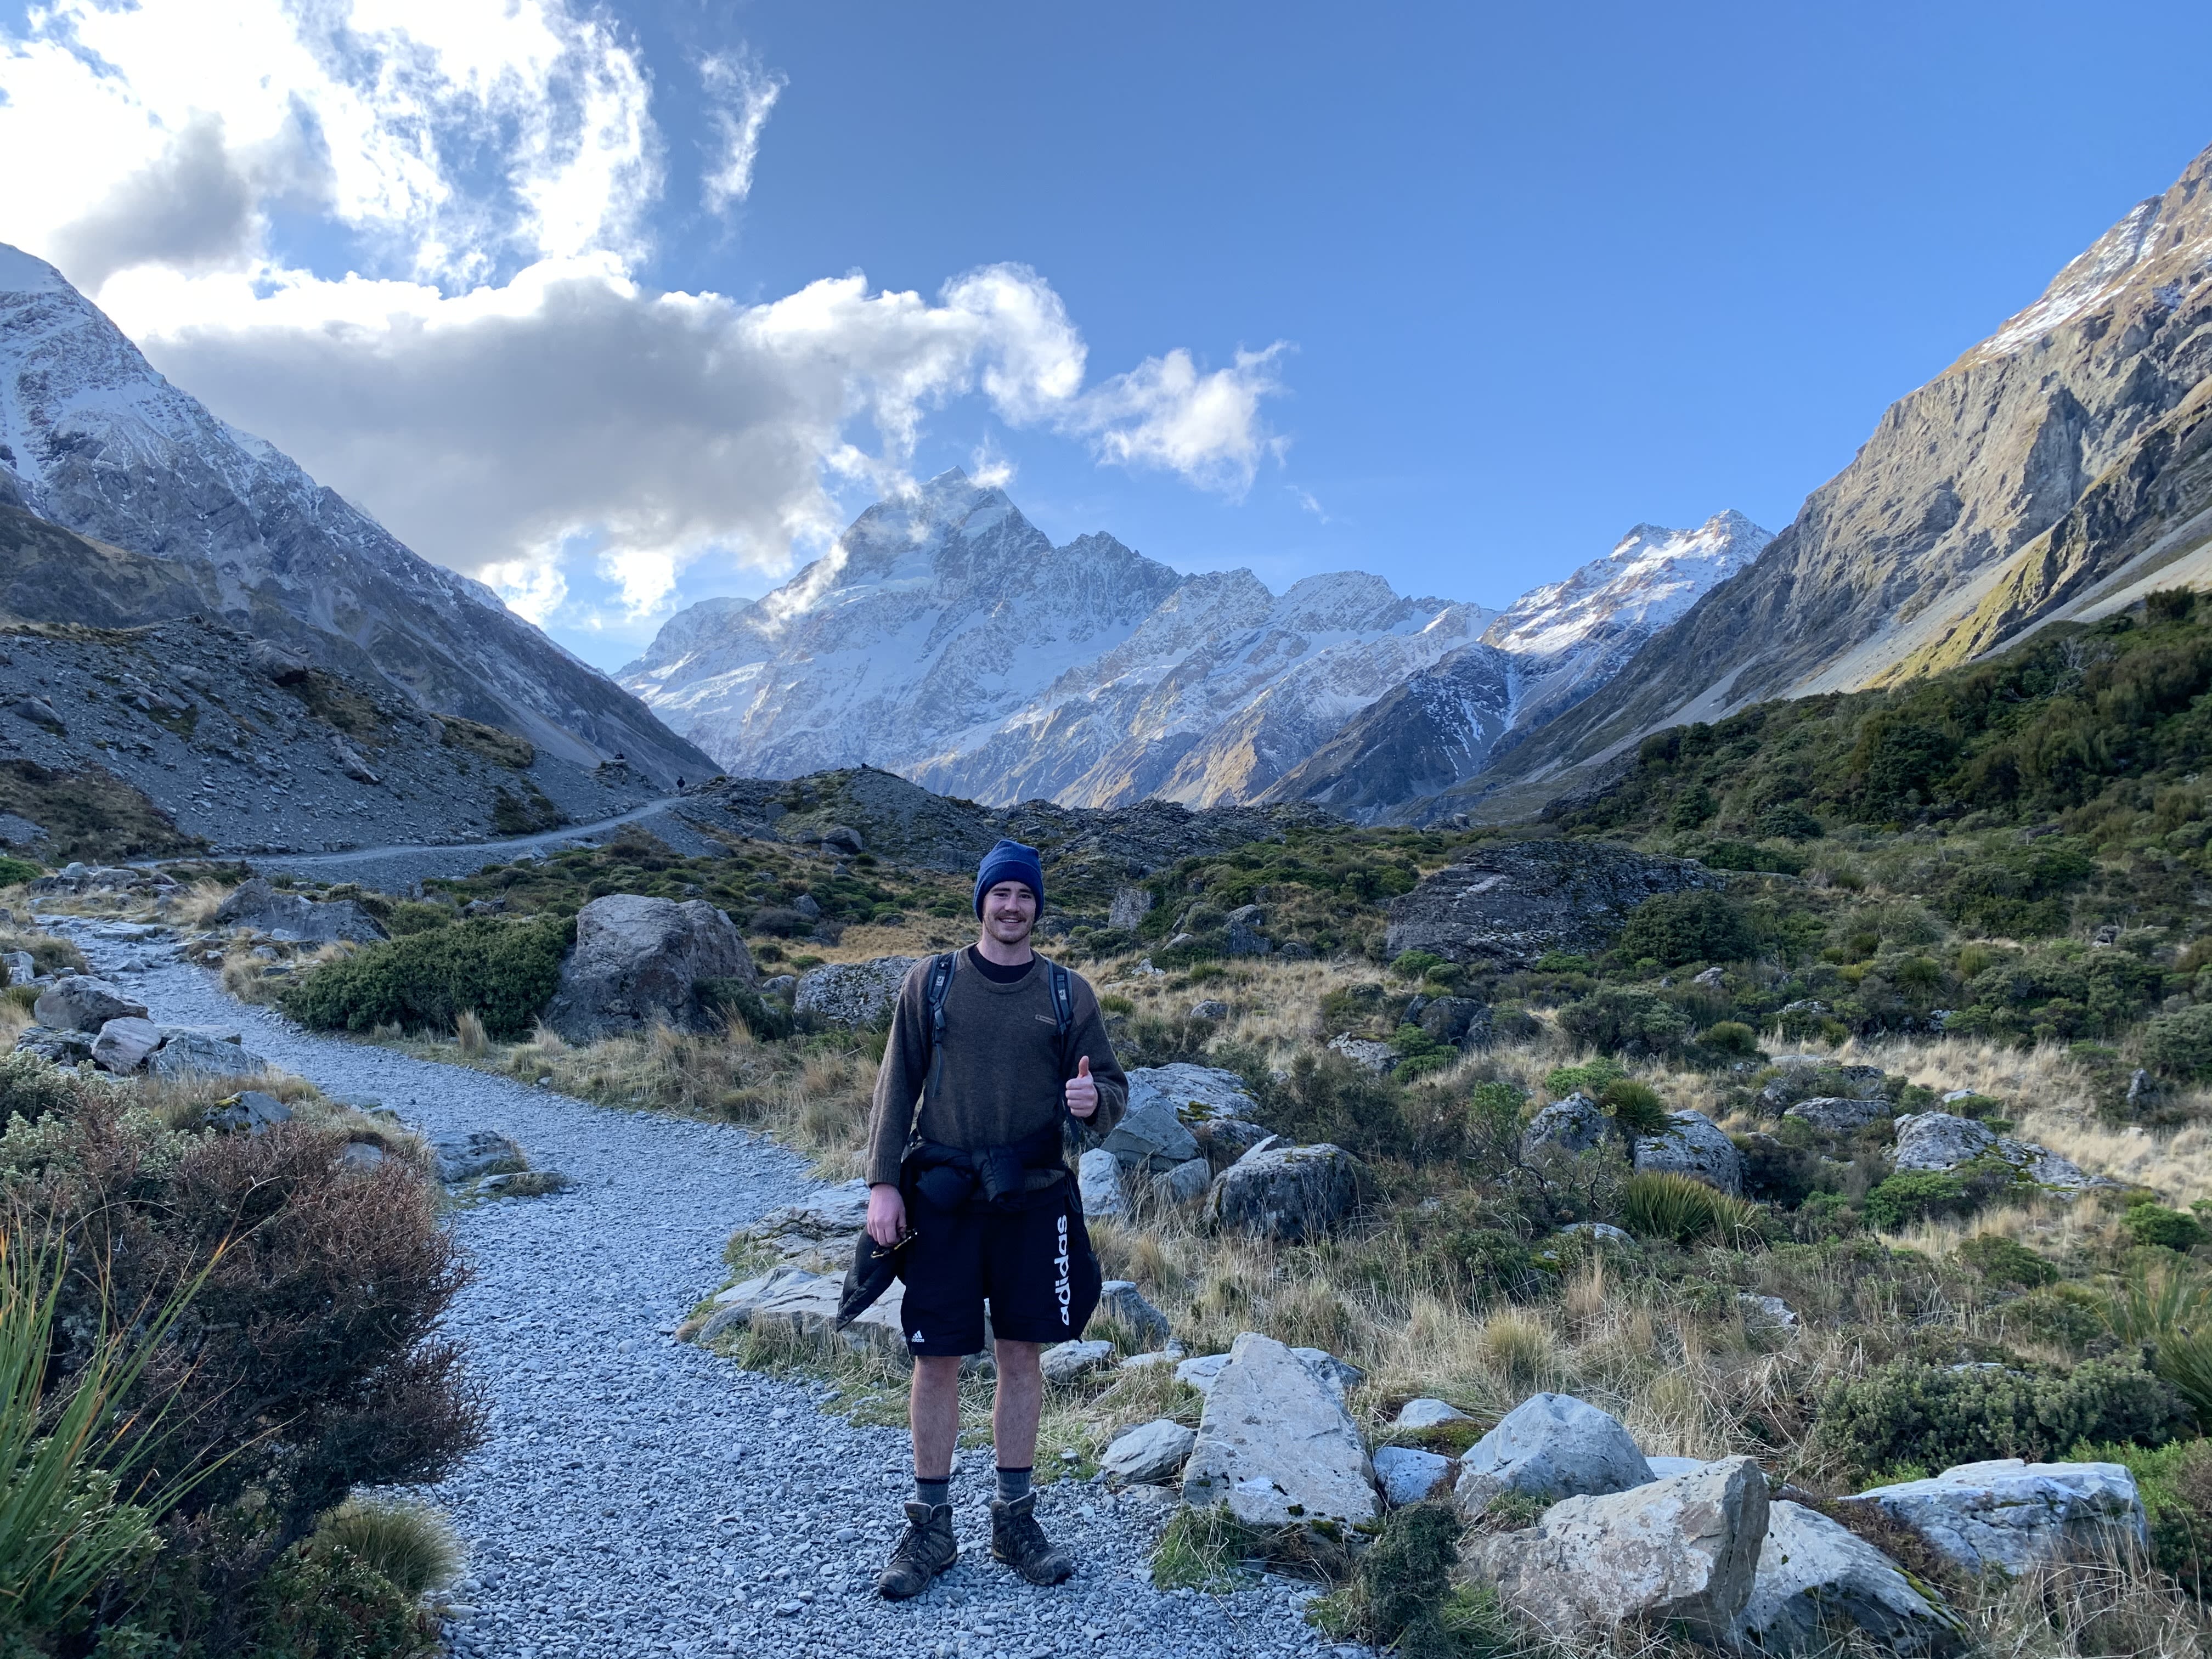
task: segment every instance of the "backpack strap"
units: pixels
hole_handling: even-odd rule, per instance
[[[941,1075],[945,1000],[957,965],[957,952],[940,953],[933,958],[925,987],[926,1032],[930,1048],[930,1059],[921,1093],[916,1102],[909,1125],[908,1148],[909,1152],[919,1138],[918,1124],[922,1108],[935,1096]]]
[[[1054,1011],[1057,1038],[1064,1046],[1074,1025],[1072,989],[1072,975],[1068,969],[1057,963],[1048,962],[1051,994]]]

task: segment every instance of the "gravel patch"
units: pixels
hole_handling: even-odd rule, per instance
[[[453,1218],[478,1272],[450,1320],[495,1403],[489,1443],[453,1478],[419,1493],[449,1513],[469,1547],[468,1613],[453,1629],[455,1654],[510,1659],[611,1659],[662,1655],[954,1656],[1311,1656],[1333,1650],[1301,1618],[1306,1588],[1275,1579],[1230,1597],[1152,1589],[1148,1554],[1168,1510],[1091,1484],[1041,1487],[1039,1517],[1079,1553],[1077,1577],[1053,1590],[1030,1588],[988,1559],[988,1452],[965,1452],[954,1489],[962,1560],[920,1599],[893,1606],[872,1595],[872,1581],[901,1522],[911,1466],[903,1432],[854,1426],[824,1411],[823,1388],[754,1374],[665,1334],[721,1277],[720,1252],[729,1233],[812,1187],[801,1159],[762,1136],[735,1127],[605,1109],[516,1082],[301,1031],[267,1009],[236,1002],[161,937],[132,927],[53,918],[104,975],[130,988],[161,1022],[240,1027],[247,1047],[332,1094],[370,1095],[430,1131],[495,1129],[520,1141],[538,1166],[564,1170],[577,1185],[552,1197],[477,1204]]]

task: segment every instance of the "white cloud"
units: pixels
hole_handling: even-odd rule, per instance
[[[0,239],[54,259],[143,345],[156,365],[228,419],[273,441],[427,556],[489,582],[526,616],[573,628],[647,618],[666,606],[686,568],[708,554],[760,575],[779,575],[836,532],[839,487],[902,489],[925,422],[953,399],[976,395],[1006,423],[1075,437],[1107,463],[1170,471],[1200,486],[1239,494],[1273,451],[1261,404],[1279,390],[1276,347],[1207,373],[1179,349],[1086,389],[1086,346],[1058,294],[1029,268],[1000,264],[955,276],[937,296],[871,289],[860,274],[823,279],[767,303],[647,289],[635,280],[665,185],[647,65],[613,23],[554,0],[58,0],[15,40],[0,36],[0,154],[40,156],[0,193]],[[720,208],[743,200],[783,77],[737,57],[702,64],[721,148],[705,188]],[[343,252],[289,259],[270,241],[277,210],[313,223]]]
[[[709,56],[700,64],[701,82],[717,102],[711,117],[720,143],[720,155],[702,180],[703,200],[711,212],[722,213],[750,195],[762,132],[788,80],[782,73],[768,71],[749,56]]]

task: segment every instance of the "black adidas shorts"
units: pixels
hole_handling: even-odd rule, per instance
[[[989,1205],[969,1205],[947,1212],[908,1192],[908,1224],[916,1237],[902,1257],[903,1331],[912,1354],[922,1357],[957,1357],[979,1352],[985,1347],[985,1304],[989,1302],[990,1329],[996,1337],[1050,1345],[1079,1337],[1097,1297],[1095,1284],[1085,1297],[1084,1268],[1095,1270],[1080,1220],[1059,1189],[1036,1195],[1028,1207],[1009,1210]]]

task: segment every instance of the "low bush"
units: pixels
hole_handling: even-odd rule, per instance
[[[2198,1082],[2212,1078],[2212,1005],[2202,1004],[2177,1012],[2155,1015],[2144,1023],[2140,1043],[2143,1058],[2150,1066],[2172,1078]]]
[[[1714,1055],[1727,1058],[1756,1059],[1759,1053],[1757,1034],[1749,1024],[1736,1020],[1723,1020],[1712,1024],[1698,1034],[1698,1043]]]
[[[2191,1409],[2169,1382],[2140,1369],[2092,1359],[2067,1371],[1989,1363],[1959,1369],[1911,1361],[1895,1361],[1857,1380],[1834,1382],[1820,1404],[1815,1426],[1816,1439],[1860,1475],[1871,1476],[1906,1464],[1933,1471],[1971,1462],[2014,1456],[2034,1462],[2063,1456],[2081,1440],[2124,1442],[2153,1447],[2165,1444],[2190,1426]]]
[[[1403,1091],[1384,1079],[1376,1078],[1337,1054],[1302,1052],[1293,1060],[1285,1080],[1270,1091],[1265,1121],[1287,1139],[1304,1144],[1328,1141],[1364,1159],[1410,1158],[1417,1149],[1405,1114]]]
[[[1638,1237],[1688,1245],[1708,1242],[1731,1243],[1747,1233],[1756,1235],[1756,1208],[1692,1177],[1674,1172],[1645,1170],[1631,1176],[1621,1189],[1620,1224]]]
[[[797,1017],[791,1006],[778,998],[764,996],[754,985],[738,978],[715,978],[699,981],[696,989],[702,1005],[736,1016],[757,1041],[780,1041],[790,1037],[797,1028]]]
[[[2014,1239],[1998,1234],[1983,1233],[1964,1241],[1959,1248],[1959,1256],[1992,1285],[2015,1285],[2031,1289],[2051,1284],[2059,1277],[2056,1267]]]
[[[1955,1175],[1942,1171],[1909,1170],[1890,1175],[1867,1194],[1863,1206],[1867,1219],[1877,1227],[1891,1231],[1930,1217],[1964,1213],[1972,1206],[1966,1183]]]
[[[1607,988],[1560,1010],[1559,1026],[1571,1040],[1589,1048],[1637,1056],[1662,1054],[1679,1048],[1689,1034],[1691,1022],[1674,1005],[1654,993],[1631,988]]]
[[[320,1518],[307,1547],[311,1556],[325,1557],[342,1548],[411,1599],[448,1585],[460,1572],[462,1551],[451,1527],[438,1511],[419,1504],[351,1498]]]
[[[282,993],[284,1011],[312,1028],[362,1032],[390,1024],[410,1030],[451,1030],[459,1014],[473,1010],[490,1036],[516,1041],[526,1036],[558,987],[562,957],[574,936],[573,921],[480,917],[378,944],[316,969]]]
[[[2124,1217],[2124,1228],[2138,1244],[2160,1247],[2185,1253],[2205,1241],[2208,1236],[2205,1227],[2193,1215],[2166,1207],[2151,1200],[2131,1205]]]
[[[1361,1557],[1350,1582],[1315,1606],[1312,1620],[1330,1634],[1415,1659],[1443,1659],[1461,1650],[1443,1623],[1443,1611],[1457,1560],[1460,1523],[1449,1504],[1423,1502],[1387,1514],[1377,1535]]]
[[[1700,961],[1734,961],[1752,956],[1758,945],[1742,907],[1720,892],[1695,890],[1657,895],[1639,904],[1627,917],[1615,950],[1626,961],[1655,960],[1664,969]]]

